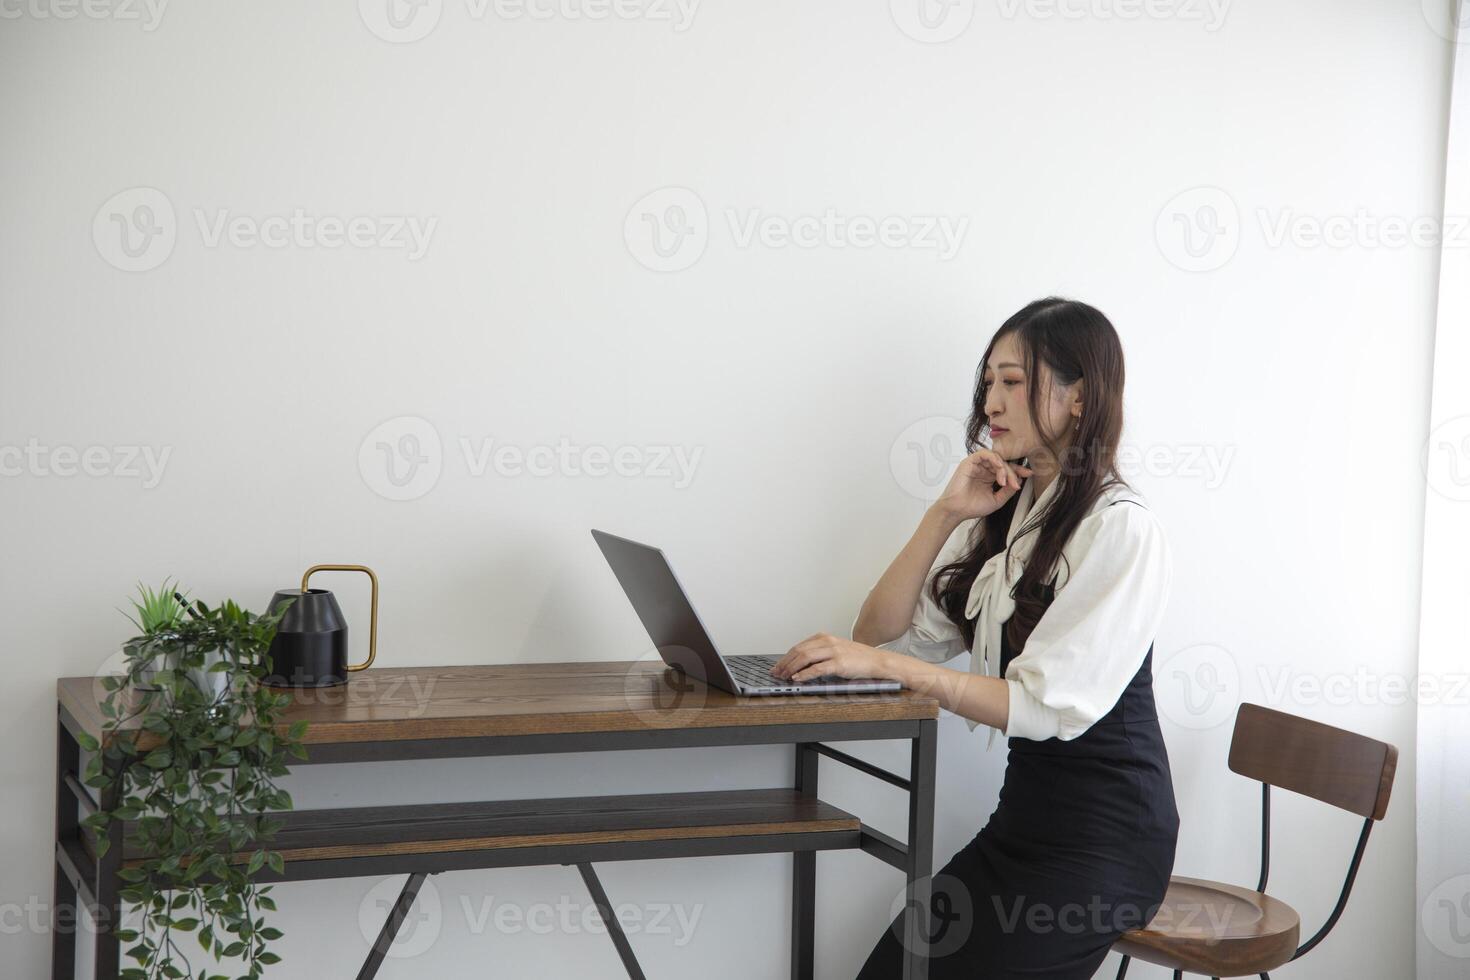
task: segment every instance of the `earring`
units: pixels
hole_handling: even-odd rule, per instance
[[[1074,426],[1073,424],[1074,433],[1080,431],[1080,416],[1076,416],[1074,419]]]

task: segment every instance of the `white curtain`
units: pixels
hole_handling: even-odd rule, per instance
[[[1417,823],[1417,980],[1463,980],[1470,975],[1470,224],[1470,29],[1460,29],[1465,20],[1448,21],[1450,9],[1470,16],[1470,0],[1448,0],[1444,34],[1455,43],[1447,150],[1446,181],[1429,436],[1423,449],[1426,484],[1423,578],[1419,655],[1420,689],[1415,771]],[[1386,344],[1394,342],[1391,328],[1383,333]]]

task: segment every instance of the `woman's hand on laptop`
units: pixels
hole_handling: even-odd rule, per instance
[[[811,636],[792,647],[772,668],[772,674],[796,682],[801,682],[827,675],[856,678],[898,679],[891,668],[892,652],[875,648],[850,639],[823,632]]]

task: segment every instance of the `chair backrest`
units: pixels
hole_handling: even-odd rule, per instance
[[[1236,773],[1305,795],[1366,818],[1381,820],[1385,815],[1395,774],[1398,750],[1391,744],[1253,703],[1243,703],[1238,709],[1228,761],[1229,768]]]

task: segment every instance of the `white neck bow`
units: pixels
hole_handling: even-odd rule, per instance
[[[970,668],[972,673],[998,677],[1001,652],[1001,629],[1014,613],[1016,606],[1012,593],[1013,586],[1026,566],[1038,535],[1035,529],[1018,539],[1018,531],[1032,512],[1041,513],[1055,496],[1062,480],[1058,474],[1034,502],[1034,478],[1026,478],[1018,495],[1007,533],[1006,546],[983,564],[972,585],[965,608],[965,617],[977,621]],[[992,727],[987,748],[992,745],[999,730]],[[980,723],[966,717],[966,723],[972,731]]]

